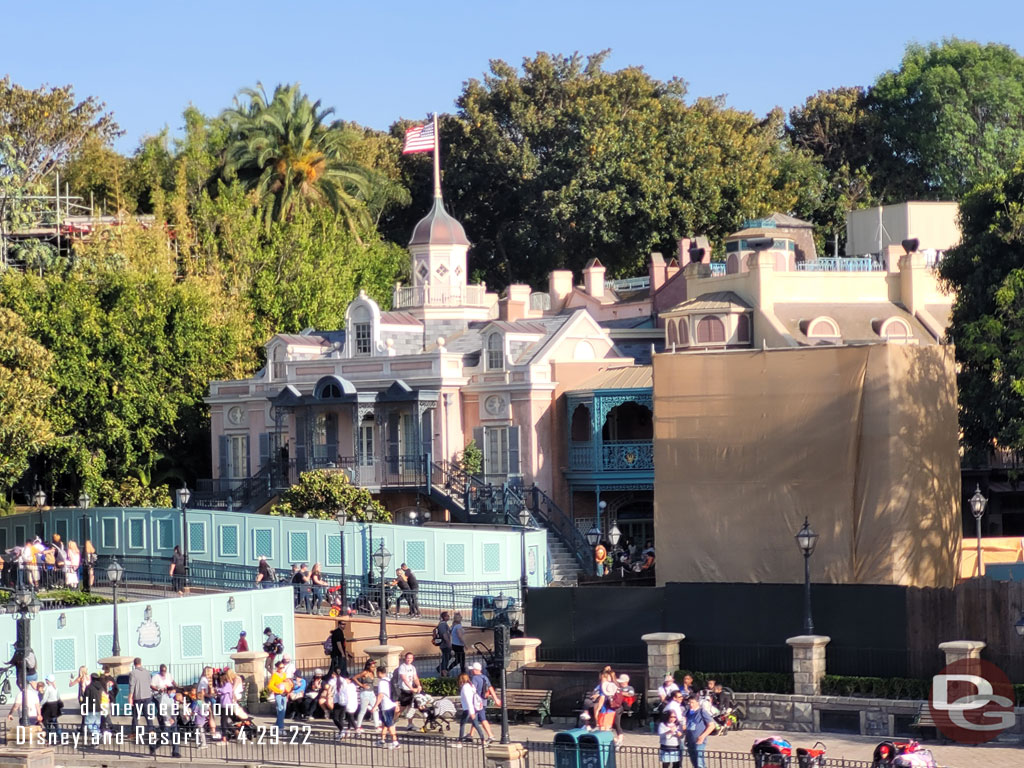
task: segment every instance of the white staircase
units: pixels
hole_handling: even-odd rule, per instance
[[[550,530],[546,530],[550,563],[551,581],[548,586],[577,586],[580,569],[577,560],[558,538]]]

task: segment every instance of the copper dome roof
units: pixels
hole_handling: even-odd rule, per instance
[[[440,197],[435,197],[433,206],[430,212],[418,222],[414,229],[409,245],[463,245],[468,247],[470,243],[461,224],[446,212]]]

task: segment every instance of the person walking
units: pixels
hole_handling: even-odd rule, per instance
[[[83,592],[91,592],[95,579],[95,569],[98,558],[96,551],[91,541],[88,538],[84,543],[84,548],[82,560],[83,566],[83,576],[81,582]]]
[[[458,680],[462,710],[460,721],[459,737],[454,746],[461,746],[465,742],[472,742],[472,735],[466,738],[466,726],[470,725],[479,735],[482,742],[486,742],[487,738],[479,718],[484,709],[484,703],[477,693],[467,674],[461,673]]]
[[[448,623],[450,617],[448,611],[442,611],[440,615],[440,619],[437,625],[432,632],[432,641],[435,646],[439,648],[441,659],[440,664],[435,668],[441,677],[447,677],[448,675],[452,652],[452,636],[451,629]]]
[[[276,572],[270,564],[265,556],[260,556],[255,583],[257,588],[271,588],[275,586],[277,581],[276,576]]]
[[[403,663],[398,667],[399,679],[399,708],[395,716],[396,721],[402,716],[404,707],[404,713],[407,720],[407,730],[414,730],[413,719],[416,713],[414,702],[415,696],[421,692],[422,688],[414,662],[414,654],[410,652],[404,655]]]
[[[312,595],[312,612],[319,615],[326,592],[326,589],[328,585],[322,574],[322,565],[318,562],[314,564],[309,576],[310,588]]]
[[[180,546],[174,545],[169,572],[172,582],[172,588],[179,596],[183,596],[186,581],[185,564],[184,558]]]
[[[43,685],[40,708],[43,728],[48,733],[58,730],[58,719],[61,714],[63,704],[59,690],[57,689],[55,676],[51,674],[46,677]]]
[[[291,683],[285,672],[285,663],[283,660],[276,663],[274,672],[271,676],[267,686],[269,692],[274,698],[276,717],[276,726],[279,732],[283,730],[288,698],[288,694],[291,689]]]
[[[249,650],[246,631],[242,630],[239,635],[238,641],[232,649],[239,653],[250,651]]]
[[[8,721],[15,720],[20,714],[23,707],[27,714],[27,719],[30,724],[37,725],[42,724],[42,717],[39,693],[35,683],[30,683],[23,687],[16,695],[11,709],[8,716]]]
[[[344,633],[344,624],[340,619],[330,634],[331,653],[330,656],[330,667],[331,671],[339,671],[344,677],[348,678],[347,660],[346,641]]]
[[[131,709],[131,729],[137,742],[139,738],[138,723],[141,716],[144,726],[149,726],[154,717],[153,705],[152,676],[150,672],[143,667],[141,658],[137,657],[133,661],[133,667],[128,675],[129,698],[128,702]]]
[[[449,668],[450,669],[457,665],[462,675],[466,673],[465,647],[466,643],[465,631],[462,625],[462,613],[456,612],[453,617],[453,623],[451,629],[451,638],[453,659]]]
[[[268,654],[265,664],[267,672],[272,674],[276,666],[275,660],[278,655],[283,653],[283,643],[273,632],[270,627],[266,627],[264,631],[264,639],[262,647],[263,651]]]
[[[372,711],[379,712],[380,724],[381,745],[393,749],[398,748],[399,744],[395,727],[395,711],[398,705],[391,699],[391,684],[386,667],[380,666],[377,670],[376,696]],[[391,738],[390,744],[386,739],[389,734]]]
[[[353,680],[359,692],[359,708],[357,713],[355,733],[362,733],[362,723],[367,711],[372,713],[375,728],[379,728],[379,716],[374,706],[376,698],[375,687],[376,673],[376,662],[372,660],[365,661],[364,669]]]
[[[408,615],[413,616],[412,601],[412,593],[404,571],[400,568],[396,570],[396,577],[390,586],[398,588],[398,595],[395,601],[395,616],[400,615],[400,610],[403,599],[409,608]]]
[[[217,692],[217,701],[220,711],[220,729],[225,739],[231,733],[232,727],[232,717],[235,703],[233,682],[226,670],[219,678]]]
[[[675,710],[669,710],[664,713],[658,727],[658,732],[660,745],[659,756],[661,764],[670,768],[681,768],[681,749],[682,729]]]
[[[181,758],[177,720],[178,708],[173,687],[168,687],[156,704],[156,716],[157,722],[156,733],[150,735],[149,752],[151,756],[155,756],[161,743],[169,743],[171,748],[171,758]]]
[[[94,739],[99,736],[103,713],[103,702],[107,695],[104,681],[100,673],[93,673],[90,677],[90,681],[83,693],[83,698],[80,709],[83,713],[83,728],[88,737]]]
[[[705,741],[715,728],[715,723],[710,713],[700,705],[699,697],[695,694],[691,694],[688,699],[685,715],[685,741],[687,753],[693,768],[705,768],[704,751],[706,746]]]
[[[486,715],[486,703],[489,698],[495,702],[495,706],[501,706],[501,701],[494,689],[488,676],[484,672],[481,662],[475,662],[470,669],[470,681],[484,706],[477,714],[477,718],[487,736],[487,742],[493,742],[493,733]]]
[[[417,578],[407,564],[402,563],[401,568],[404,572],[409,591],[409,599],[411,599],[410,608],[410,615],[417,617],[421,616],[418,600],[419,585]]]
[[[66,586],[70,589],[77,589],[79,586],[79,568],[81,564],[81,555],[77,543],[73,540],[68,541],[67,556],[65,563],[65,580]]]

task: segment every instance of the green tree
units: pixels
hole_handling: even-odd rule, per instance
[[[0,257],[3,256],[11,213],[10,208],[18,197],[36,193],[41,182],[50,171],[73,155],[81,144],[93,136],[107,142],[117,134],[118,128],[111,115],[103,112],[104,105],[91,97],[76,102],[71,86],[27,90],[12,82],[8,76],[0,79],[0,135],[3,139],[0,149]]]
[[[672,252],[677,237],[700,232],[716,237],[734,229],[743,218],[790,204],[774,187],[776,136],[752,115],[725,108],[720,101],[703,99],[687,106],[685,84],[679,80],[660,82],[636,67],[610,72],[602,67],[607,54],[563,57],[542,53],[523,62],[522,70],[495,60],[483,80],[469,80],[458,100],[459,113],[441,121],[445,198],[473,242],[474,270],[499,287],[514,280],[540,284],[552,268],[580,269],[589,258],[599,257],[612,276],[631,274],[644,265],[651,249]],[[414,219],[426,212],[431,191],[429,156],[406,157],[407,180],[417,200],[408,212],[384,218],[390,236],[401,243],[409,237]],[[391,129],[397,137],[406,124],[399,122]]]
[[[877,154],[873,176],[878,193],[887,203],[917,198],[960,199],[975,186],[1013,168],[1024,147],[1024,59],[1008,46],[950,39],[939,44],[909,45],[899,68],[881,75],[869,92],[867,103],[878,132]]]
[[[240,94],[244,102],[236,100],[236,106],[221,115],[230,129],[224,172],[227,179],[238,178],[247,189],[254,192],[263,210],[266,226],[292,217],[299,208],[311,205],[325,205],[343,218],[354,231],[368,220],[362,197],[370,184],[368,170],[352,161],[354,134],[337,125],[324,123],[334,109],[321,109],[320,101],[312,102],[296,85],[278,85],[269,99],[263,89],[244,89]]]
[[[947,253],[940,265],[940,275],[956,293],[949,334],[956,347],[961,425],[970,463],[995,446],[1020,451],[1024,450],[1024,167],[1019,166],[1013,173],[970,194],[961,205],[962,242]]]
[[[372,497],[369,491],[364,488],[352,485],[344,473],[324,470],[314,470],[300,474],[300,481],[282,494],[280,503],[271,508],[270,514],[278,516],[303,517],[332,521],[340,510],[345,510],[349,520],[367,522],[391,522],[391,513]]]
[[[6,490],[27,470],[29,457],[47,445],[53,439],[53,428],[46,414],[53,390],[48,381],[52,360],[50,353],[28,335],[24,322],[12,311],[0,307],[0,489]]]

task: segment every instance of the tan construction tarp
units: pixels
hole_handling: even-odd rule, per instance
[[[817,582],[953,586],[960,567],[960,477],[955,379],[952,346],[876,345],[694,354],[661,354],[654,358],[655,462],[655,527],[658,582],[803,582],[803,559],[793,537],[807,517],[820,536],[812,561],[812,579]]]

